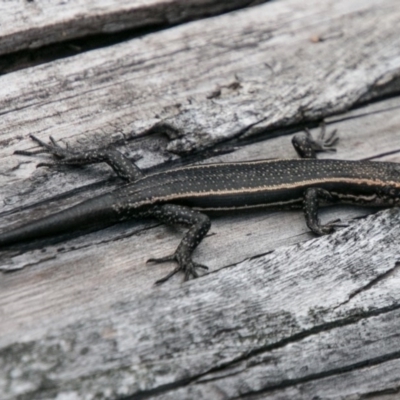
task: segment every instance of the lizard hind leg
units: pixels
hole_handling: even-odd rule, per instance
[[[208,267],[197,263],[192,260],[192,254],[194,250],[210,229],[211,223],[209,217],[188,207],[168,204],[153,207],[146,215],[152,216],[165,223],[170,224],[179,224],[191,227],[184,236],[178,247],[174,253],[168,256],[160,258],[151,258],[147,262],[163,263],[162,262],[174,261],[179,264],[175,269],[163,278],[157,281],[156,285],[166,281],[178,272],[183,272],[185,281],[191,277],[195,278],[199,277],[197,269],[208,269]]]
[[[85,165],[103,162],[107,163],[117,174],[121,178],[129,182],[135,181],[143,176],[143,174],[137,166],[121,153],[115,149],[99,149],[79,151],[61,147],[51,135],[50,138],[51,143],[47,143],[31,134],[30,137],[34,141],[42,148],[35,151],[23,151],[19,150],[14,153],[27,156],[33,156],[42,153],[49,153],[57,159],[51,163],[39,163],[38,166],[69,165]]]

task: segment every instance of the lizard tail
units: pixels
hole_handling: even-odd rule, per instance
[[[69,232],[69,231],[83,228],[99,221],[107,221],[117,217],[115,210],[109,205],[114,203],[109,193],[104,195],[91,199],[59,212],[25,224],[0,234],[0,247],[33,240]]]

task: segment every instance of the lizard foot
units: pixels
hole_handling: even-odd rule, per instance
[[[317,138],[314,138],[308,128],[304,128],[304,132],[299,133],[294,136],[292,140],[292,143],[298,154],[303,158],[315,158],[316,152],[335,152],[336,150],[335,146],[338,142],[339,138],[337,134],[337,130],[333,130],[327,134],[326,130],[326,126],[324,122],[320,126],[320,132]]]
[[[51,142],[50,144],[47,143],[38,138],[34,135],[30,133],[30,138],[37,143],[40,147],[40,149],[35,151],[18,150],[14,152],[16,154],[28,156],[34,156],[45,153],[49,154],[55,157],[55,161],[51,162],[42,162],[36,165],[40,167],[44,166],[49,167],[55,166],[61,164],[67,164],[77,165],[82,164],[81,160],[82,156],[80,154],[73,151],[68,148],[64,148],[59,145],[55,139],[51,136],[49,137]]]
[[[320,131],[317,139],[312,137],[311,133],[307,127],[304,130],[309,139],[312,144],[315,151],[328,151],[332,152],[336,151],[335,146],[339,140],[336,129],[332,131],[327,134],[325,121],[320,124]]]
[[[31,133],[30,138],[38,144],[41,148],[41,149],[34,151],[17,150],[15,153],[21,155],[32,156],[43,153],[49,153],[54,156],[60,159],[64,158],[74,153],[67,149],[62,148],[51,135],[50,138],[51,144],[46,143],[35,136]]]
[[[178,263],[178,266],[172,271],[164,277],[156,281],[155,284],[160,284],[165,282],[178,272],[182,271],[184,274],[184,281],[190,280],[190,277],[197,278],[199,276],[196,270],[198,268],[206,270],[209,268],[204,265],[196,263],[189,257],[182,256],[178,253],[173,254],[165,257],[148,259],[147,262],[158,263],[168,262],[173,261]]]
[[[329,222],[323,225],[319,225],[318,229],[316,230],[312,230],[318,235],[324,235],[329,234],[337,230],[337,228],[345,228],[349,226],[349,224],[341,222],[340,218]]]
[[[330,232],[337,230],[337,228],[344,228],[349,227],[349,224],[341,221],[341,219],[337,219],[330,221],[326,224],[323,226],[328,228],[332,231]]]

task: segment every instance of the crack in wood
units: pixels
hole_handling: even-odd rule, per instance
[[[18,271],[25,268],[29,267],[33,267],[33,266],[42,264],[48,261],[53,260],[57,258],[57,254],[41,258],[34,262],[29,263],[25,264],[19,268],[18,269],[2,270],[0,268],[0,272],[14,272],[18,270]]]
[[[361,362],[350,364],[344,367],[343,367],[309,375],[301,378],[295,379],[290,379],[284,380],[279,384],[264,388],[258,391],[253,391],[243,394],[239,397],[233,397],[232,400],[238,399],[242,399],[257,394],[267,393],[273,391],[295,386],[299,384],[305,383],[333,376],[360,369],[368,368],[374,366],[393,360],[400,359],[400,351],[395,351],[397,352],[390,353],[377,357],[361,361]]]
[[[361,395],[360,400],[364,400],[376,398],[380,398],[383,396],[389,395],[400,394],[400,386],[397,386],[383,390],[370,392]]]
[[[365,285],[351,292],[346,300],[338,304],[337,306],[333,307],[333,310],[335,310],[350,302],[353,298],[361,293],[366,291],[370,289],[377,284],[393,275],[396,270],[400,267],[400,261],[396,261],[394,266],[383,273],[379,275]]]
[[[244,361],[248,361],[255,356],[281,348],[309,337],[315,335],[337,328],[354,324],[363,319],[372,318],[393,311],[400,309],[400,304],[395,304],[390,306],[366,312],[356,312],[345,318],[319,325],[286,338],[276,343],[252,350],[241,356],[212,368],[205,372],[192,377],[164,385],[126,397],[121,397],[120,400],[142,400],[190,385],[198,385],[217,380],[221,377],[207,379],[207,375],[225,370]],[[391,360],[400,359],[400,350],[380,356],[372,358],[327,371],[312,374],[296,379],[287,379],[278,384],[270,386],[259,391],[252,391],[245,394],[241,394],[241,398],[256,394],[269,392],[324,378],[327,377],[344,373],[357,369],[361,369],[380,364]]]
[[[397,154],[400,153],[400,149],[394,149],[396,150],[385,152],[379,153],[369,157],[363,158],[360,160],[375,160],[384,157]]]
[[[12,267],[8,267],[0,264],[0,273],[13,273],[32,266],[39,265],[47,261],[56,259],[58,253],[68,254],[73,252],[80,251],[85,249],[103,245],[109,243],[118,242],[116,241],[127,239],[160,226],[163,224],[157,223],[153,223],[146,226],[135,229],[131,232],[123,232],[120,234],[111,234],[111,238],[107,234],[105,239],[101,239],[98,241],[88,239],[88,243],[79,245],[68,245],[68,241],[73,241],[78,237],[91,234],[95,234],[109,228],[109,226],[99,230],[84,232],[77,231],[76,234],[70,237],[64,235],[57,238],[41,240],[37,243],[20,244],[16,245],[21,249],[15,249],[18,251],[10,256],[11,260],[28,252],[38,250],[43,246],[52,246],[56,247],[60,243],[67,243],[59,249],[55,248],[49,251],[56,251],[54,255],[38,259],[37,261],[30,263],[22,264]]]
[[[389,353],[384,355],[348,365],[347,366],[309,375],[301,378],[283,380],[281,383],[267,387],[257,391],[250,391],[246,393],[242,393],[240,397],[234,397],[230,400],[241,399],[258,394],[266,393],[295,386],[301,384],[341,374],[359,369],[369,368],[369,367],[378,365],[393,360],[400,359],[400,351],[395,351],[397,352]],[[120,397],[119,400],[141,400],[149,398],[153,396],[160,395],[169,391],[179,389],[179,388],[193,383],[193,379],[184,379],[186,380],[177,381],[173,383],[161,386],[157,388],[125,397]],[[394,388],[394,393],[397,393],[398,388]]]
[[[2,378],[8,395],[20,399],[68,397],[147,398],[151,397],[190,398],[190,390],[216,390],[230,399],[244,392],[293,386],[308,381],[320,388],[319,377],[340,375],[327,381],[346,381],[345,369],[384,363],[379,372],[391,379],[364,387],[368,369],[355,373],[362,383],[352,388],[362,394],[398,386],[392,367],[400,366],[398,359],[385,363],[385,359],[396,358],[398,335],[399,312],[397,288],[398,274],[389,276],[398,252],[398,218],[393,211],[380,220],[379,230],[371,217],[371,227],[331,236],[332,243],[321,247],[326,254],[308,242],[296,268],[291,265],[300,255],[296,249],[280,251],[280,257],[251,262],[214,275],[188,284],[147,290],[152,273],[142,273],[142,262],[156,239],[159,253],[172,244],[162,228],[141,236],[132,253],[130,238],[116,245],[94,246],[78,257],[59,256],[41,269],[39,265],[30,273],[4,277],[1,310],[2,339],[9,349]],[[10,152],[28,144],[20,139],[32,131],[43,138],[56,126],[58,138],[68,141],[84,138],[84,143],[94,145],[113,141],[115,131],[126,141],[135,140],[158,122],[172,122],[187,135],[187,150],[206,147],[235,135],[241,147],[229,160],[296,156],[284,138],[246,147],[250,135],[259,134],[257,140],[286,135],[291,128],[302,129],[301,124],[316,125],[317,120],[350,107],[353,111],[333,121],[342,136],[335,157],[346,159],[377,158],[399,153],[397,106],[385,114],[396,101],[392,94],[399,93],[397,38],[394,29],[399,20],[395,0],[316,2],[306,7],[299,1],[290,0],[196,23],[69,59],[8,75],[4,91],[3,172],[16,165]],[[222,235],[217,222],[214,227],[219,235],[199,250],[200,258],[219,259],[211,268],[259,258],[261,253],[281,245],[300,232],[308,239],[302,215],[296,220],[282,215],[257,226],[258,219],[235,218],[235,235]],[[44,200],[42,209],[25,211],[21,217],[28,219],[80,200],[85,194],[55,204],[44,198],[85,183],[83,179],[57,174],[35,174],[33,167],[3,179],[8,209]],[[165,166],[167,135],[162,135],[162,146],[152,147],[143,141],[144,157],[140,164]],[[116,241],[136,230],[124,226],[74,242],[81,249],[91,241]],[[222,90],[220,99],[206,100],[212,89],[229,83],[235,75],[243,87],[238,91]],[[105,176],[94,178],[89,172],[90,180],[101,179],[96,190],[86,185],[75,192],[85,191],[91,196],[111,187]],[[27,254],[18,261],[28,263],[54,254],[55,247],[48,254]],[[218,44],[237,40],[236,51],[217,50]],[[185,151],[185,136],[174,144]],[[2,223],[16,222],[19,216],[13,214]],[[193,118],[174,118],[188,110]],[[378,104],[372,97],[393,99]],[[279,391],[265,396],[286,398]],[[345,32],[334,40],[331,32]],[[339,302],[346,303],[351,303],[332,311]],[[367,95],[370,105],[360,108]],[[43,101],[40,111],[32,104]],[[102,334],[107,325],[113,334]],[[237,247],[247,248],[236,256]],[[32,342],[25,346],[20,337]],[[49,178],[41,189],[38,184]],[[272,28],[274,40],[268,40]],[[239,326],[237,335],[231,326]],[[98,92],[86,90],[97,86]],[[312,36],[320,43],[311,43]]]

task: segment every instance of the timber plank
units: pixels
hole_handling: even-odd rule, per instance
[[[249,135],[298,123],[316,120],[347,110],[365,98],[377,97],[399,90],[396,85],[399,61],[398,48],[400,39],[393,27],[400,22],[400,13],[395,0],[309,2],[301,5],[297,0],[270,3],[202,21],[198,21],[99,50],[0,77],[0,98],[2,109],[0,125],[3,139],[9,144],[8,151],[27,146],[27,134],[32,133],[42,137],[54,132],[53,126],[57,126],[57,136],[64,139],[71,138],[93,144],[115,141],[117,136],[128,140],[152,130],[168,133],[172,139],[167,150],[185,153],[245,134]],[[1,162],[5,170],[13,165],[8,159]],[[321,40],[317,43],[312,40],[316,31]]]
[[[128,222],[83,236],[70,237],[58,243],[47,242],[40,248],[22,248],[0,252],[2,268],[22,270],[0,276],[0,391],[5,399],[158,398],[272,398],[384,398],[384,393],[398,393],[399,345],[399,213],[395,208],[356,222],[351,219],[372,212],[364,209],[337,208],[323,211],[323,219],[343,218],[350,226],[330,236],[316,239],[308,232],[301,212],[256,213],[215,218],[211,231],[194,256],[211,267],[211,274],[182,285],[180,276],[160,287],[152,286],[172,265],[146,266],[147,257],[165,255],[176,248],[182,233],[150,221]],[[399,17],[393,2],[328,2],[306,9],[302,2],[293,0],[273,3],[210,20],[197,22],[138,40],[8,75],[0,87],[1,116],[1,199],[4,205],[0,221],[1,229],[64,208],[119,184],[105,166],[78,169],[34,169],[37,161],[12,154],[13,150],[33,148],[26,135],[32,132],[45,139],[50,133],[67,144],[86,146],[113,143],[132,157],[142,155],[138,165],[145,168],[179,159],[166,153],[168,148],[186,152],[236,137],[234,152],[207,160],[218,161],[295,156],[287,135],[269,138],[269,130],[328,116],[328,129],[338,128],[341,137],[336,155],[326,154],[321,157],[400,161],[400,97],[395,97],[332,116],[364,99],[387,93],[387,81],[395,92],[398,37],[387,27]],[[237,41],[220,51],[204,43],[228,22]],[[280,72],[268,81],[257,77],[266,54],[275,60]],[[235,68],[246,91],[255,83],[254,97],[234,85],[221,83]],[[310,31],[343,32],[337,37],[317,43],[309,41]],[[261,123],[245,117],[249,108],[260,109],[266,107]],[[124,58],[142,49],[142,62],[131,63]],[[344,63],[334,67],[316,57],[316,53]],[[156,134],[138,139],[139,134],[168,128],[168,136]],[[263,47],[271,41],[266,26],[272,27],[276,47]],[[370,25],[378,20],[388,22],[375,29]],[[314,53],[311,46],[325,46]],[[363,56],[354,55],[357,45]]]
[[[376,224],[382,232],[370,231],[370,222],[355,222],[351,229],[365,229],[358,235],[339,230],[332,238],[315,239],[297,247],[278,249],[286,244],[302,242],[311,238],[300,212],[257,213],[252,215],[230,216],[214,219],[211,234],[202,244],[196,253],[196,258],[209,265],[214,272],[207,277],[182,285],[179,277],[160,288],[152,286],[153,281],[164,275],[169,265],[146,267],[146,258],[165,254],[174,249],[179,241],[180,233],[171,235],[168,228],[147,222],[121,225],[53,246],[46,246],[46,254],[36,250],[24,252],[12,260],[17,265],[37,264],[18,273],[3,275],[1,280],[0,301],[2,313],[2,354],[13,354],[18,360],[27,351],[41,358],[48,348],[36,347],[40,341],[45,346],[65,341],[62,335],[73,336],[76,330],[85,335],[72,341],[92,349],[90,358],[83,357],[86,366],[77,368],[76,364],[64,364],[59,371],[70,371],[68,380],[61,382],[57,376],[55,386],[42,398],[52,398],[56,393],[73,392],[78,399],[86,393],[97,393],[99,370],[85,367],[96,364],[92,357],[108,358],[107,352],[116,350],[99,343],[101,351],[87,342],[96,332],[105,332],[106,337],[120,331],[119,339],[129,342],[139,331],[161,336],[152,343],[169,349],[175,339],[180,346],[186,341],[173,336],[166,343],[164,335],[171,329],[159,325],[161,318],[167,318],[177,306],[164,296],[175,294],[182,301],[188,302],[188,310],[176,311],[169,319],[196,338],[197,345],[190,342],[188,352],[181,356],[194,362],[182,370],[170,361],[157,361],[157,352],[144,351],[151,360],[143,381],[135,372],[129,394],[162,390],[162,398],[212,397],[221,392],[229,398],[236,389],[228,378],[233,374],[237,381],[249,386],[248,392],[277,398],[309,388],[310,392],[322,393],[327,380],[341,382],[345,394],[360,388],[350,384],[360,381],[356,373],[345,372],[351,380],[346,385],[339,370],[321,362],[313,366],[320,373],[314,378],[315,371],[296,376],[278,391],[279,379],[286,381],[293,374],[281,369],[275,373],[276,379],[261,387],[251,385],[266,371],[263,363],[252,359],[238,366],[225,360],[219,376],[215,357],[227,346],[223,352],[236,359],[241,353],[240,347],[215,332],[234,331],[231,320],[216,327],[215,310],[222,310],[225,298],[231,291],[237,297],[233,303],[226,298],[227,308],[246,314],[245,321],[236,321],[234,326],[249,329],[248,336],[253,332],[254,318],[260,319],[261,297],[254,307],[255,314],[249,310],[249,291],[254,292],[253,283],[246,281],[255,273],[257,279],[267,274],[258,284],[268,298],[265,302],[271,320],[264,325],[264,337],[278,337],[277,341],[284,341],[297,332],[289,316],[300,303],[303,311],[297,310],[302,319],[306,311],[314,320],[305,325],[304,329],[328,325],[320,331],[325,335],[344,318],[355,332],[377,313],[383,316],[398,304],[397,290],[400,277],[395,264],[397,243],[396,234],[387,233],[387,223],[399,213],[391,209],[389,218],[379,218]],[[339,128],[341,135],[337,158],[351,158],[351,150],[346,148],[347,141],[355,140],[354,158],[379,157],[390,148],[399,149],[398,136],[391,133],[398,122],[399,98],[394,98],[349,112],[327,128]],[[235,153],[252,158],[261,151],[267,158],[281,148],[284,156],[292,153],[287,135],[242,147]],[[126,363],[140,369],[144,361],[129,361],[129,352],[118,352],[115,369],[102,372],[107,388],[117,369],[119,377],[109,399],[121,394],[116,387],[130,374],[124,372]],[[193,319],[207,320],[218,350],[212,359],[205,357],[210,351],[209,340],[186,325]],[[309,246],[320,241],[335,243],[338,260],[308,262],[313,255],[332,257],[330,252],[319,248],[312,252]],[[395,372],[388,374],[386,361],[374,366],[373,376],[385,376],[380,385],[385,388],[395,388]],[[342,218],[365,214],[368,210],[335,208],[324,212],[325,219]],[[241,270],[239,278],[249,285],[247,290],[224,288],[224,282]],[[179,381],[189,379],[183,370],[191,370],[198,362],[196,355],[204,360],[203,366],[189,374],[194,383],[185,388],[180,387]],[[382,343],[392,340],[392,332],[377,322],[367,330],[385,332]],[[130,313],[139,308],[144,312],[150,309],[155,318],[147,323]],[[273,266],[264,257],[277,257],[277,253],[292,255]],[[40,382],[51,372],[45,372],[28,381],[32,387],[40,387]],[[297,264],[296,274],[305,278],[304,288],[286,267]],[[185,299],[192,285],[198,285],[198,300]],[[377,241],[382,240],[381,256],[365,254],[366,249],[377,249]],[[279,286],[281,279],[283,286],[296,281],[297,295]],[[352,283],[341,280],[347,268],[352,270]],[[194,305],[203,303],[210,297],[215,307],[207,306],[199,310]],[[165,391],[161,382],[176,382],[177,388]],[[227,161],[236,154],[229,154],[211,160]],[[253,363],[260,368],[252,373],[244,365]],[[321,284],[323,278],[325,295],[314,292]],[[370,370],[360,360],[360,374]],[[30,372],[35,358],[23,365]],[[282,306],[285,312],[276,311],[270,306],[276,302],[278,308]],[[363,350],[364,359],[378,357]],[[344,357],[339,360],[345,369],[350,365]],[[350,241],[359,236],[364,241],[360,244]],[[113,314],[119,315],[124,322],[115,322]],[[26,380],[11,379],[16,386]],[[398,154],[391,154],[392,161],[399,161]],[[261,254],[279,247],[276,251],[266,256]],[[344,335],[337,343],[338,348],[348,335]],[[182,362],[173,347],[177,364]],[[136,347],[132,354],[142,359]],[[308,354],[301,344],[298,351]],[[373,388],[367,386],[362,389],[369,393]],[[321,339],[309,334],[318,344]],[[243,371],[240,376],[230,369]],[[359,290],[378,280],[366,290]],[[165,367],[172,375],[165,377]],[[290,332],[281,329],[288,324]],[[287,358],[294,352],[289,347]],[[373,258],[373,265],[364,265]],[[208,287],[217,278],[216,286]],[[386,355],[383,344],[381,356]],[[17,367],[13,363],[7,371]],[[36,396],[34,389],[28,395]],[[103,317],[98,315],[109,309]]]
[[[111,33],[131,29],[173,25],[187,21],[221,13],[254,4],[261,3],[262,1],[237,0],[226,2],[211,0],[133,0],[128,1],[102,0],[83,1],[79,0],[60,1],[54,0],[14,1],[0,2],[0,55],[25,49],[37,48],[49,44],[89,35]]]
[[[2,112],[0,123],[1,139],[4,146],[0,153],[0,180],[5,211],[65,192],[66,188],[75,188],[83,182],[82,175],[56,173],[51,175],[35,171],[35,161],[13,157],[13,150],[32,148],[28,135],[32,133],[44,139],[50,134],[70,144],[89,147],[134,140],[139,135],[156,130],[168,134],[171,140],[159,145],[160,150],[147,144],[132,150],[144,156],[137,164],[143,169],[173,158],[165,149],[185,153],[236,137],[261,133],[266,129],[283,128],[290,124],[323,118],[352,106],[364,96],[377,96],[387,92],[386,86],[395,90],[398,36],[390,28],[400,16],[394,2],[355,1],[328,2],[305,8],[294,0],[263,5],[220,17],[193,23],[105,49],[95,51],[0,77],[0,101]],[[340,29],[348,33],[320,43],[310,42],[309,19],[313,20],[313,31]],[[265,75],[265,66],[273,58],[280,68],[270,76]],[[233,27],[228,33],[239,42],[232,42],[228,49],[224,44],[227,26]],[[333,59],[342,59],[339,69],[332,70]],[[358,61],[353,51],[357,45],[363,56]],[[84,182],[96,182],[96,177],[86,176]],[[379,24],[383,31],[376,28],[376,18],[387,22]],[[373,42],[361,33],[368,29]],[[357,79],[352,78],[355,65],[357,64]],[[322,16],[329,12],[332,18],[327,21]],[[38,189],[38,180],[48,182]],[[220,94],[216,97],[214,88],[219,88]],[[310,59],[316,60],[317,65],[309,64]],[[30,196],[19,196],[23,192],[29,192]],[[289,60],[285,54],[294,54]],[[332,82],[325,78],[332,75]]]
[[[295,385],[336,374],[365,368],[391,361],[398,363],[399,295],[394,291],[388,299],[379,290],[379,282],[389,278],[398,285],[400,276],[397,264],[398,240],[400,216],[397,210],[390,210],[370,217],[341,232],[294,246],[283,247],[270,254],[254,258],[173,289],[164,286],[139,297],[134,293],[113,305],[105,318],[103,308],[91,310],[90,317],[77,319],[70,316],[58,326],[53,325],[43,332],[25,330],[19,337],[19,344],[3,346],[0,359],[6,367],[2,378],[15,395],[20,386],[32,398],[49,399],[68,392],[74,398],[83,398],[88,392],[101,398],[116,398],[129,395],[140,397],[180,398],[197,397],[220,393],[220,398],[232,398]],[[342,310],[351,296],[355,300],[359,293],[370,294],[348,310]],[[384,380],[392,386],[398,376],[395,369],[386,372],[389,376]],[[368,291],[373,286],[377,289],[373,294]]]

